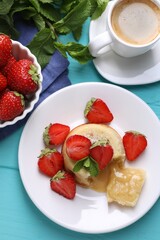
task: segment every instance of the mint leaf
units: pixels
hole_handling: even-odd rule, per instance
[[[13,16],[17,13],[22,13],[23,18],[29,20],[30,20],[30,18],[36,14],[37,14],[37,13],[34,7],[29,7],[25,4],[19,4],[19,6],[16,2],[13,8],[10,12],[10,16],[13,18]]]
[[[83,167],[85,160],[86,159],[82,159],[82,160],[77,161],[75,165],[74,164],[73,172],[79,172]]]
[[[101,16],[101,15],[106,8],[107,4],[108,4],[109,0],[97,0],[96,3],[97,3],[97,7],[96,7],[94,12],[92,14],[92,20],[94,20]]]
[[[3,33],[4,33],[12,37],[12,39],[18,39],[16,38],[20,35],[19,34],[15,27],[14,27],[12,19],[7,15],[1,15],[0,18],[0,32]]]
[[[95,161],[91,158],[90,159],[90,164],[89,171],[91,176],[97,176],[99,172],[99,168],[97,162]]]
[[[84,162],[83,166],[86,168],[89,168],[91,163],[90,162],[90,158],[87,158]]]
[[[91,7],[90,14],[90,18],[92,16],[95,11],[97,7],[97,0],[90,0]]]
[[[53,4],[42,4],[44,5],[40,5],[40,9],[39,10],[41,14],[42,15],[47,19],[51,21],[52,22],[56,22],[60,20],[61,18],[61,17],[60,13],[58,9],[55,9]]]
[[[53,3],[53,0],[39,0],[40,2],[45,3]]]
[[[45,23],[45,22],[43,18],[40,14],[36,14],[33,16],[32,17],[35,24],[38,29],[39,30],[40,30],[44,29],[46,24]]]
[[[82,26],[80,26],[80,27],[73,31],[73,35],[75,40],[78,41],[80,39],[82,31]]]
[[[97,176],[99,172],[98,164],[92,159],[93,158],[88,157],[87,158],[77,161],[75,165],[74,164],[73,172],[77,172],[81,170],[83,168],[90,173],[91,176]]]
[[[66,45],[58,42],[54,42],[54,44],[55,48],[56,48],[60,51],[62,55],[66,57],[67,55],[67,53],[73,58],[83,64],[90,60],[94,59],[93,58],[90,53],[88,47],[78,43],[72,42],[67,43]]]
[[[76,6],[79,2],[78,0],[72,0],[74,1],[68,0],[66,0],[62,2],[61,9],[61,13],[67,13]]]
[[[90,2],[89,0],[82,0],[70,11],[69,12],[66,16],[59,21],[54,24],[54,27],[58,33],[63,34],[67,34],[77,29],[79,25],[80,27],[88,17],[90,15],[90,11],[91,7]]]
[[[29,1],[34,7],[37,11],[39,14],[40,8],[40,4],[38,0],[29,0]]]
[[[44,68],[47,64],[49,61],[55,50],[53,43],[53,34],[51,30],[46,28],[37,33],[33,39],[28,46],[28,47],[31,51],[37,58],[38,61],[42,68]]]
[[[0,3],[0,15],[4,15],[8,14],[14,2],[14,0],[2,0]]]

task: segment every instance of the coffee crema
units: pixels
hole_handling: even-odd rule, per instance
[[[130,44],[139,45],[147,44],[148,43],[154,40],[160,33],[160,9],[155,3],[150,0],[123,0],[117,4],[114,8],[112,13],[111,20],[112,27],[117,36],[124,41]]]

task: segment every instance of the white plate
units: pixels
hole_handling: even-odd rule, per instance
[[[160,40],[156,46],[146,53],[140,56],[131,58],[125,58],[120,56],[115,53],[110,49],[107,53],[95,59],[93,62],[98,72],[106,79],[114,83],[121,85],[139,85],[152,83],[160,80]],[[101,33],[105,31],[107,27],[106,24],[106,20],[107,8],[97,20],[91,21],[90,26],[89,35],[90,41],[96,36]]]
[[[109,232],[124,228],[136,221],[140,218],[151,208],[158,198],[160,193],[160,173],[159,175],[160,163],[159,159],[160,153],[160,148],[158,142],[160,138],[160,123],[158,119],[151,109],[145,103],[132,93],[120,87],[111,84],[103,83],[84,83],[73,85],[60,90],[49,97],[35,110],[27,122],[22,134],[19,147],[19,166],[21,178],[25,188],[30,198],[40,211],[53,221],[66,228],[76,231],[86,233],[98,233]],[[52,122],[57,122],[69,125],[72,128],[80,124],[85,122],[83,115],[84,108],[87,102],[92,97],[98,97],[103,99],[108,105],[114,115],[114,119],[111,126],[118,130],[121,135],[128,130],[136,130],[145,134],[148,140],[148,146],[144,154],[136,161],[131,164],[132,167],[139,167],[146,170],[147,178],[139,200],[135,208],[126,208],[113,204],[108,206],[105,194],[82,188],[77,186],[77,192],[74,200],[68,200],[50,190],[48,178],[39,173],[37,165],[37,158],[44,147],[42,139],[42,134],[45,127]]]

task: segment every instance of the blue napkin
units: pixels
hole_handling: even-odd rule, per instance
[[[40,98],[34,109],[47,97],[56,91],[67,86],[71,85],[71,83],[68,77],[68,71],[69,61],[65,58],[57,51],[56,51],[51,58],[50,62],[49,63],[42,71],[43,79],[42,88],[42,92],[40,96]],[[17,19],[19,20],[16,20],[16,27],[19,32],[20,32],[20,36],[18,40],[20,42],[24,45],[27,45],[32,39],[35,34],[36,34],[37,30],[33,25],[26,22],[21,19]],[[7,126],[1,129],[0,130],[0,140],[2,140],[6,137],[11,134],[18,128],[24,125],[26,122],[31,113],[25,117],[25,119],[19,121],[15,124],[10,126]]]

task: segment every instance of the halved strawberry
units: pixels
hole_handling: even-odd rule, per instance
[[[129,161],[133,161],[133,160],[137,159],[138,156],[146,149],[147,145],[147,141],[146,137],[142,134],[138,132],[134,131],[127,131],[123,137],[123,143],[126,155],[126,157]]]
[[[99,144],[98,142],[98,145],[90,149],[90,156],[98,163],[99,169],[99,170],[103,170],[112,159],[113,155],[113,149],[111,145],[107,144]]]
[[[56,175],[55,176],[51,178],[50,182],[50,186],[52,190],[63,196],[68,199],[73,199],[75,197],[76,189],[76,182],[73,174],[69,172],[67,172],[63,170],[64,171],[58,171]]]
[[[53,149],[45,148],[45,149],[41,151],[41,155],[39,156],[38,163],[39,170],[44,174],[50,177],[53,177],[59,170],[63,169],[64,165],[64,160],[62,154],[55,149]]]
[[[66,141],[66,151],[68,156],[72,159],[76,161],[77,161],[86,157],[89,155],[91,145],[91,141],[86,137],[81,135],[71,135]]]
[[[84,115],[88,120],[91,123],[108,123],[112,121],[113,119],[113,115],[108,107],[104,101],[98,98],[91,98],[91,99],[86,105],[85,112],[84,110]]]
[[[50,125],[46,127],[44,132],[43,135],[43,139],[46,146],[53,145],[58,145],[63,144],[63,143],[65,140],[67,136],[70,131],[70,127],[69,126],[58,123],[53,123],[55,124],[48,124]]]

